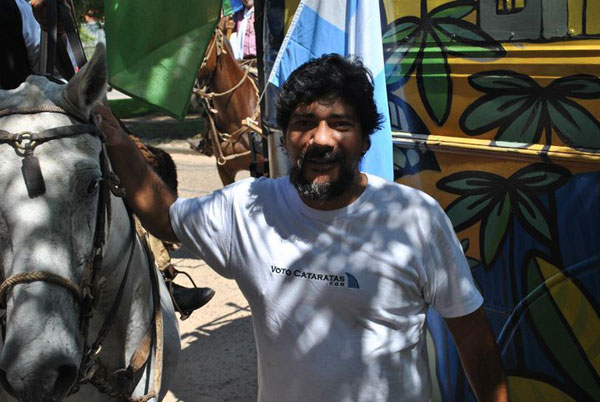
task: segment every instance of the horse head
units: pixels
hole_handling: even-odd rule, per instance
[[[258,118],[259,112],[257,108],[258,100],[258,88],[250,75],[233,56],[233,51],[227,37],[221,29],[217,28],[209,43],[201,66],[197,74],[197,93],[207,102],[203,102],[207,113],[213,115],[217,130],[232,134],[242,126],[242,122],[246,117]]]
[[[0,360],[0,382],[7,392],[21,401],[58,401],[64,399],[78,378],[85,336],[81,332],[82,299],[86,298],[83,285],[86,273],[97,251],[94,247],[99,207],[99,187],[103,178],[100,157],[102,149],[101,133],[89,122],[92,108],[104,96],[107,82],[104,47],[99,44],[93,57],[66,85],[53,82],[42,76],[31,76],[15,90],[0,91],[0,189],[0,280],[0,308],[5,310],[3,345]]]
[[[208,86],[210,80],[215,73],[219,59],[224,49],[224,32],[217,28],[209,41],[205,55],[200,68],[196,76],[198,84],[202,87]]]
[[[233,182],[237,171],[248,170],[251,162],[251,146],[260,155],[262,151],[262,143],[251,135],[252,132],[259,132],[260,112],[258,102],[259,97],[257,85],[250,73],[252,69],[251,63],[245,63],[244,67],[234,58],[232,48],[221,27],[217,27],[210,41],[202,64],[197,76],[195,94],[200,98],[205,124],[199,142],[191,147],[208,156],[216,156],[219,174],[224,185]],[[261,155],[258,159],[261,164],[264,160]]]

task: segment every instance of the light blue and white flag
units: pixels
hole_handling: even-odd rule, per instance
[[[389,180],[393,180],[393,156],[391,130],[386,89],[380,16],[379,1],[367,0],[301,0],[271,71],[269,82],[280,88],[293,70],[313,58],[329,53],[337,53],[344,56],[358,56],[373,74],[375,87],[375,98],[378,110],[385,118],[383,128],[371,135],[371,147],[363,159],[361,166],[362,171],[374,174]]]

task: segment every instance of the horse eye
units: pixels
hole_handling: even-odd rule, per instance
[[[93,195],[98,191],[99,185],[99,179],[97,178],[93,178],[95,179],[91,180],[88,186],[86,191],[88,195]]]

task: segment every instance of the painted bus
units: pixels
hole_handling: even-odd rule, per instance
[[[508,377],[512,401],[569,401],[600,400],[600,1],[562,0],[399,1],[382,0],[382,24],[388,92],[393,130],[395,181],[419,188],[437,198],[451,219],[485,301],[484,308],[496,335]],[[436,358],[437,391],[441,400],[474,400],[461,369],[459,359],[442,321],[431,312],[428,321]]]

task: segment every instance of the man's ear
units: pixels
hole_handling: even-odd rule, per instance
[[[361,156],[364,156],[370,147],[371,145],[371,141],[370,136],[367,136],[363,141],[361,152]]]

